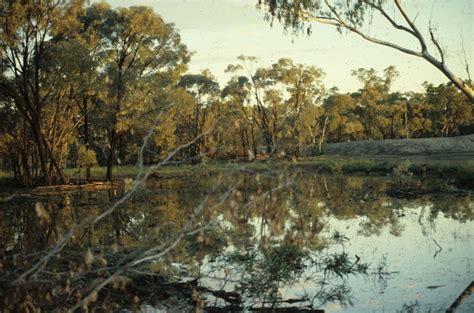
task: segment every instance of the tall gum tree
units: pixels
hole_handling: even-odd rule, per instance
[[[49,84],[45,84],[44,66],[47,53],[59,42],[74,34],[79,24],[78,17],[84,9],[84,1],[63,1],[59,0],[35,1],[2,1],[0,9],[0,58],[5,67],[6,75],[10,81],[8,94],[13,98],[16,107],[26,122],[32,135],[37,157],[40,164],[41,177],[43,184],[50,185],[57,181],[61,183],[65,182],[60,165],[45,127],[49,118],[46,110],[54,97],[58,96],[57,89]]]
[[[284,136],[287,142],[285,149],[295,157],[299,156],[302,142],[301,134],[304,133],[304,127],[302,121],[302,115],[307,114],[309,107],[321,104],[322,97],[325,95],[325,88],[322,82],[325,73],[320,69],[313,66],[308,66],[301,64],[295,64],[291,59],[281,58],[277,63],[273,64],[270,71],[270,75],[277,85],[283,90],[283,102],[285,106],[286,130]]]
[[[296,32],[304,31],[310,34],[312,22],[334,26],[339,32],[346,31],[355,34],[372,43],[388,47],[399,51],[403,53],[424,59],[446,76],[459,90],[463,92],[470,101],[474,103],[474,92],[471,81],[463,79],[449,68],[447,64],[444,50],[436,37],[435,29],[430,25],[428,30],[429,38],[425,36],[415,23],[416,17],[409,16],[401,0],[279,0],[257,0],[257,6],[265,11],[267,20],[272,22],[275,18],[282,23],[286,29],[291,29]],[[370,34],[363,26],[371,21],[374,16],[380,17],[395,31],[401,32],[411,37],[418,45],[418,49],[396,43],[384,38],[376,37]],[[466,68],[469,74],[467,63]]]
[[[194,104],[190,113],[187,119],[187,132],[190,136],[188,140],[192,140],[200,136],[198,140],[190,147],[191,149],[190,157],[196,161],[200,161],[200,154],[208,150],[207,143],[209,138],[204,134],[206,125],[210,115],[213,104],[217,102],[220,91],[219,85],[212,76],[209,71],[204,71],[199,74],[187,74],[182,76],[178,85],[178,86],[183,88],[192,95]]]
[[[186,68],[185,64],[189,61],[189,54],[186,47],[182,43],[179,35],[172,24],[165,23],[161,17],[148,7],[137,6],[126,8],[111,9],[107,4],[101,3],[88,8],[88,22],[98,28],[98,33],[101,38],[101,48],[98,52],[101,56],[101,67],[106,85],[106,90],[103,101],[105,105],[108,116],[105,127],[107,135],[108,145],[107,168],[106,179],[111,182],[113,178],[112,170],[117,158],[116,153],[118,143],[121,138],[150,108],[153,103],[153,88],[164,88],[164,86],[156,86],[155,81],[164,82],[163,76],[169,76],[171,81],[176,72],[183,72]],[[161,77],[155,79],[156,75]]]
[[[306,132],[307,125],[302,121],[304,115],[309,111],[309,107],[320,104],[325,91],[322,81],[324,74],[322,70],[315,67],[296,64],[290,59],[284,57],[268,67],[253,70],[251,66],[256,62],[256,58],[242,56],[238,59],[242,62],[237,65],[229,65],[227,71],[234,73],[247,72],[247,76],[233,76],[223,91],[223,96],[227,97],[239,105],[244,115],[251,124],[255,124],[260,131],[264,143],[270,156],[279,148],[281,152],[285,152],[297,157],[302,144],[304,140],[301,135]],[[247,143],[246,136],[242,136],[242,143]],[[251,129],[252,138],[255,132]]]
[[[257,58],[252,56],[238,56],[240,64],[227,66],[226,72],[236,74],[245,74],[243,75],[234,75],[223,91],[223,95],[227,96],[232,95],[234,99],[238,101],[242,111],[246,115],[248,120],[259,129],[263,138],[263,142],[266,148],[266,152],[270,157],[275,152],[277,145],[278,137],[278,133],[281,129],[283,122],[283,118],[282,110],[284,106],[282,100],[282,90],[276,86],[276,82],[272,68],[253,68],[257,62]],[[255,133],[252,128],[252,137],[255,137]],[[258,152],[255,146],[254,153]]]
[[[362,83],[362,87],[355,96],[355,99],[357,103],[357,109],[359,117],[364,127],[365,139],[371,139],[375,138],[380,139],[385,139],[379,129],[380,123],[383,119],[382,112],[389,96],[390,89],[393,82],[398,75],[397,69],[393,66],[389,66],[384,71],[384,76],[379,76],[373,68],[368,69],[360,68],[356,70],[353,70],[352,75],[356,77]],[[382,125],[386,128],[389,125]]]

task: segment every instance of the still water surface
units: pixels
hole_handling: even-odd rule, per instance
[[[134,288],[124,289],[128,296],[111,297],[118,307],[159,312],[193,310],[193,306],[224,307],[232,304],[246,308],[271,307],[321,308],[328,312],[421,312],[446,310],[473,279],[474,244],[473,237],[474,203],[471,194],[443,186],[435,192],[428,192],[432,186],[444,182],[415,180],[401,181],[378,177],[323,176],[305,173],[266,173],[260,174],[240,172],[223,175],[167,177],[152,178],[112,213],[95,225],[79,229],[58,257],[51,261],[32,279],[48,281],[54,276],[63,283],[65,272],[69,273],[71,284],[93,278],[82,273],[104,268],[104,264],[83,264],[83,257],[90,248],[96,259],[102,258],[107,261],[107,276],[117,270],[127,260],[144,258],[153,247],[161,246],[154,253],[164,250],[180,236],[184,227],[188,232],[162,258],[143,261],[125,272],[123,276],[150,275],[160,278],[153,282],[138,280],[131,284]],[[0,277],[4,286],[35,263],[24,254],[42,256],[73,226],[104,211],[125,192],[126,186],[117,189],[21,196],[0,203],[0,249],[3,258]],[[44,296],[29,290],[35,307],[52,310],[55,306],[70,307],[76,298],[64,301],[52,299],[49,303],[39,300]],[[0,291],[6,307],[22,297],[12,292],[12,288],[1,287]],[[188,281],[192,284],[193,294],[186,297],[177,284]],[[472,297],[460,307],[458,312],[474,312]],[[173,291],[163,295],[164,281]],[[18,265],[20,257],[29,260],[22,266]],[[46,213],[38,214],[38,204]],[[101,303],[102,292],[95,303]]]

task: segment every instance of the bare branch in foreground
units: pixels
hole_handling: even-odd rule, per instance
[[[176,148],[162,161],[150,167],[144,172],[143,159],[143,154],[144,150],[147,145],[150,138],[154,131],[154,127],[152,127],[146,136],[140,149],[139,164],[140,168],[131,189],[127,192],[111,206],[111,207],[95,218],[91,217],[78,224],[73,225],[69,231],[55,244],[49,249],[48,253],[37,262],[29,269],[22,274],[12,282],[12,285],[17,285],[25,281],[28,276],[35,277],[35,274],[41,270],[47,264],[50,259],[62,250],[73,236],[77,230],[82,229],[89,225],[94,224],[111,214],[115,209],[129,199],[136,191],[141,184],[143,184],[150,175],[159,168],[166,164],[173,157],[180,151],[190,146],[199,140],[199,139],[206,134],[201,134],[188,143],[181,145]]]

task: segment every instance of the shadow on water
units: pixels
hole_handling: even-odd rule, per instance
[[[408,312],[410,308],[424,310],[446,309],[469,283],[465,277],[472,276],[471,262],[472,238],[468,229],[473,226],[473,202],[470,194],[457,191],[429,193],[424,186],[427,182],[413,181],[412,189],[426,190],[420,195],[412,193],[409,199],[393,193],[395,182],[387,178],[373,177],[317,176],[309,174],[238,173],[198,177],[158,178],[149,180],[137,193],[100,222],[77,230],[64,247],[24,280],[19,281],[18,277],[51,252],[50,248],[70,229],[85,219],[99,215],[124,192],[120,189],[76,192],[38,196],[23,195],[0,203],[0,307],[4,312],[28,311],[39,307],[43,310],[68,309],[82,301],[82,308],[105,310],[142,310],[154,312],[179,311],[211,312],[244,311],[277,312],[316,312],[344,310],[356,312],[381,310]],[[419,281],[420,277],[432,277],[424,284]],[[95,291],[102,282],[106,286]]]

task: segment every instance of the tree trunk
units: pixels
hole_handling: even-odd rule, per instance
[[[38,151],[38,155],[40,160],[40,164],[42,173],[43,184],[47,186],[51,185],[52,181],[48,167],[46,153],[45,154],[43,143],[40,132],[40,127],[38,123],[32,120],[31,123],[32,132],[33,132],[34,141]]]
[[[108,182],[112,182],[113,178],[113,166],[115,161],[116,155],[115,151],[116,149],[116,145],[117,137],[115,129],[113,129],[109,138],[110,149],[107,161],[107,166],[106,179]]]
[[[90,148],[90,144],[89,127],[88,110],[87,101],[88,101],[86,97],[85,96],[83,100],[84,120],[84,140],[86,151],[86,155]],[[90,183],[91,177],[91,167],[88,163],[86,166],[86,181]]]
[[[51,180],[52,182],[52,176],[53,166],[55,170],[56,168],[57,179],[58,177],[61,184],[65,184],[66,182],[61,169],[57,161],[51,148],[43,134],[40,134],[44,145],[46,150],[49,155],[51,164],[52,165],[49,174]]]
[[[251,134],[253,149],[255,159],[257,156],[257,147],[256,143],[254,129],[252,124],[251,127]]]
[[[329,122],[329,118],[327,116],[324,121],[323,130],[322,128],[321,136],[319,142],[318,148],[319,152],[319,154],[322,154],[322,145],[325,139],[326,132],[326,128]]]
[[[405,123],[406,139],[409,139],[410,137],[408,125],[408,107],[406,103],[405,104],[405,113],[404,111]]]
[[[242,149],[242,156],[244,159],[248,159],[247,143],[246,136],[247,138],[247,133],[245,128],[244,127],[240,127],[240,133]]]

